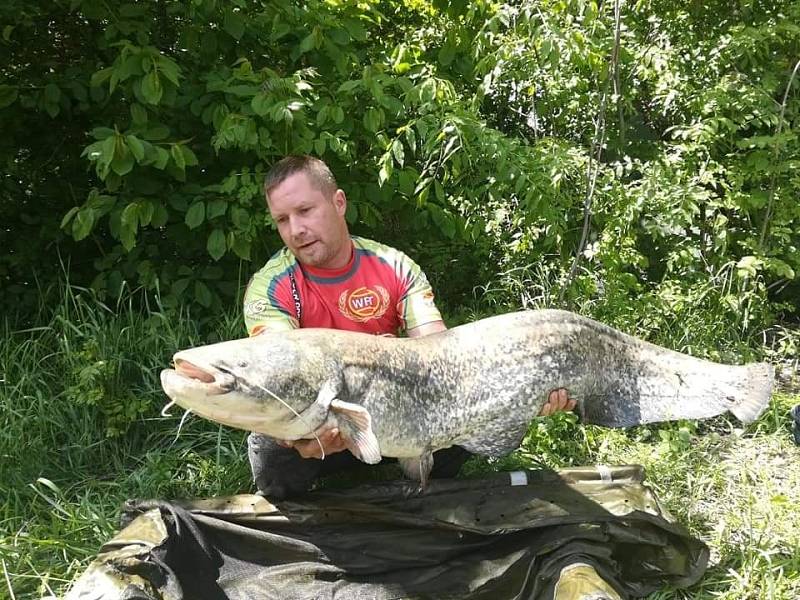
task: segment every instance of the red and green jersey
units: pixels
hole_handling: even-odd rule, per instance
[[[405,254],[393,248],[364,238],[352,237],[353,251],[349,264],[339,270],[321,269],[299,264],[292,253],[286,248],[278,252],[252,278],[245,293],[244,304],[244,318],[249,335],[256,335],[265,329],[284,329],[318,327],[357,331],[376,334],[393,334],[435,321],[441,320],[429,282],[420,267]]]

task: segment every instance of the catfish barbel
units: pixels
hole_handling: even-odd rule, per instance
[[[337,427],[353,455],[369,464],[378,463],[382,456],[397,457],[406,475],[426,483],[433,452],[456,444],[476,454],[497,458],[516,449],[553,388],[567,388],[577,400],[576,410],[584,422],[609,427],[625,427],[655,422],[709,418],[729,411],[745,424],[759,417],[770,399],[774,376],[772,366],[766,363],[732,366],[707,361],[651,344],[574,313],[558,310],[521,311],[487,318],[424,337],[394,338],[330,329],[300,329],[276,332],[179,351],[174,356],[174,367],[161,372],[162,387],[173,402],[212,421],[285,440],[312,439],[324,428]]]

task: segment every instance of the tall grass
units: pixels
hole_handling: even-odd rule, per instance
[[[0,573],[0,598],[29,599],[60,595],[118,528],[119,508],[129,498],[203,497],[252,491],[246,458],[245,433],[191,417],[176,436],[180,412],[166,418],[159,415],[166,401],[157,377],[177,349],[243,335],[237,313],[221,315],[215,324],[201,330],[192,314],[164,312],[156,301],[134,303],[132,296],[108,306],[84,290],[66,288],[49,313],[42,310],[38,326],[21,329],[6,321],[0,329]],[[788,408],[800,398],[777,394],[766,415],[745,430],[724,418],[702,423],[681,423],[616,431],[580,426],[570,414],[535,420],[520,450],[498,462],[473,458],[461,474],[468,477],[493,470],[605,463],[609,464],[640,463],[646,467],[650,484],[674,516],[712,547],[712,564],[705,578],[690,591],[662,591],[651,598],[740,598],[794,600],[800,596],[800,532],[794,525],[800,500],[800,460],[789,440]],[[795,335],[787,331],[780,346],[764,349],[754,335],[746,340],[755,354],[794,352]],[[701,302],[672,331],[713,318]],[[503,309],[485,297],[474,312],[447,319],[452,323]],[[719,347],[710,325],[704,332],[698,352],[708,354]],[[548,293],[541,278],[526,289]],[[736,345],[728,340],[721,340],[730,349]]]
[[[184,497],[249,491],[249,472],[245,462],[244,433],[195,419],[188,421],[179,437],[175,437],[180,410],[173,418],[159,416],[166,400],[157,377],[177,349],[242,334],[234,317],[222,315],[212,333],[200,333],[189,313],[166,314],[157,307],[136,308],[131,297],[110,308],[85,291],[66,287],[60,300],[40,326],[16,331],[10,323],[3,323],[0,338],[0,532],[0,563],[9,582],[9,596],[39,598],[63,587],[116,529],[119,506],[131,497]]]

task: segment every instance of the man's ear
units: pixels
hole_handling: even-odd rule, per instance
[[[340,216],[344,216],[346,212],[347,205],[347,201],[345,193],[342,189],[337,189],[333,196],[332,200],[337,212]]]

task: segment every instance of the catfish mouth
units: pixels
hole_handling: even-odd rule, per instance
[[[220,395],[230,392],[235,386],[235,377],[227,370],[219,367],[201,366],[184,359],[176,358],[174,361],[175,366],[174,373],[187,383],[194,387],[202,387],[207,395]]]

